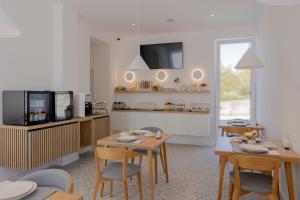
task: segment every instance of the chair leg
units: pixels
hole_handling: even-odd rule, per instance
[[[100,197],[103,197],[104,189],[104,181],[101,181],[100,184]]]
[[[157,155],[154,156],[154,160],[155,174],[155,184],[159,183],[158,182],[158,165],[157,160],[158,162],[157,157]]]
[[[113,195],[113,180],[111,180],[110,183],[110,197],[114,196]]]
[[[141,155],[140,154],[139,164],[141,167],[142,161],[143,156]]]
[[[127,180],[123,180],[124,192],[125,196],[125,200],[129,200],[128,189],[128,185]]]
[[[98,192],[100,181],[98,180],[96,180],[96,183],[94,191],[92,200],[96,200],[97,190]]]
[[[160,148],[160,158],[162,166],[164,173],[166,173],[165,170],[165,165],[163,155],[163,151],[161,146]]]
[[[233,196],[234,185],[230,180],[229,189],[229,200],[232,200]]]
[[[239,194],[239,190],[238,189],[234,189],[234,200],[239,200],[239,196],[241,196]]]
[[[135,158],[132,158],[131,160],[131,164],[134,164],[135,160]],[[133,179],[132,175],[130,178],[130,181],[134,180]]]
[[[140,171],[137,175],[138,182],[138,186],[140,199],[141,200],[143,199],[142,188],[141,174]]]

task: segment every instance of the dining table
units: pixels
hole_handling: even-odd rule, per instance
[[[292,149],[286,150],[288,149],[283,148],[281,141],[276,141],[268,140],[276,146],[276,149],[271,151],[271,150],[266,153],[259,154],[257,153],[252,153],[246,152],[240,149],[238,144],[232,142],[231,137],[219,137],[217,140],[215,150],[215,155],[219,156],[220,158],[219,186],[218,191],[218,200],[222,200],[222,192],[224,175],[225,171],[225,167],[229,156],[236,155],[252,155],[264,157],[270,157],[275,158],[280,160],[284,163],[285,171],[286,178],[287,182],[289,198],[291,200],[295,200],[294,190],[292,170],[291,163],[300,163],[300,155]]]
[[[169,181],[168,164],[167,159],[167,155],[166,142],[171,136],[170,134],[166,133],[161,133],[161,137],[158,139],[155,137],[147,137],[141,134],[137,136],[141,142],[121,142],[117,140],[117,137],[120,137],[119,133],[115,133],[111,135],[97,140],[97,145],[105,146],[106,147],[125,148],[130,150],[139,149],[143,149],[147,150],[148,158],[148,170],[149,188],[150,200],[154,200],[154,191],[153,172],[153,168],[152,164],[153,158],[153,150],[162,147],[164,163],[165,170],[167,182]]]

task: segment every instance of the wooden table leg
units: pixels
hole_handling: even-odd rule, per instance
[[[220,156],[220,167],[219,182],[218,196],[218,200],[221,200],[222,198],[222,196],[223,182],[225,169],[226,161],[227,160],[225,156]]]
[[[152,150],[148,150],[148,168],[149,184],[149,188],[150,200],[154,200],[154,190],[153,186],[154,188],[153,183],[153,167],[152,162],[153,158],[153,154]]]
[[[167,154],[166,149],[166,145],[167,144],[163,143],[163,154],[164,160],[165,168],[166,182],[169,183],[168,167]]]
[[[285,162],[285,170],[287,182],[289,196],[289,200],[293,200],[295,199],[294,194],[293,182],[292,173],[291,163],[289,162]]]

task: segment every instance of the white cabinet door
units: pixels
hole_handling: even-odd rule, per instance
[[[124,112],[120,112],[114,111],[116,112],[111,112],[110,116],[111,128],[114,131],[122,131],[128,129],[129,129],[128,124],[128,114],[130,113]]]
[[[149,113],[147,118],[148,118],[147,122],[147,126],[150,127],[157,127],[163,130],[164,131],[166,131],[166,115],[163,113]]]
[[[186,135],[186,115],[184,114],[178,114],[174,113],[170,114],[171,113],[167,113],[165,114],[166,120],[166,132],[173,135]]]
[[[209,136],[210,134],[210,115],[202,115],[191,114],[187,115],[187,135],[196,136]]]
[[[143,128],[147,126],[147,117],[148,119],[147,115],[149,115],[145,112],[128,112],[128,129],[133,130],[139,129]]]

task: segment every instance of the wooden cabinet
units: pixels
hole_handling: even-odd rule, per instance
[[[80,135],[79,128],[79,123],[73,123],[65,125],[48,128],[30,131],[28,132],[29,136],[29,169],[32,169],[50,162],[77,151],[80,149],[79,140]]]
[[[95,140],[94,138],[95,144],[97,140],[110,135],[110,122],[109,117],[104,117],[100,118],[95,118],[94,121],[94,130]]]
[[[109,116],[105,114],[101,114],[82,118],[75,118],[70,120],[55,122],[51,122],[43,124],[28,126],[22,126],[0,125],[0,166],[2,167],[21,170],[30,170],[54,161],[67,155],[77,152],[83,146],[95,144],[97,139],[109,135],[110,131],[110,127]]]

